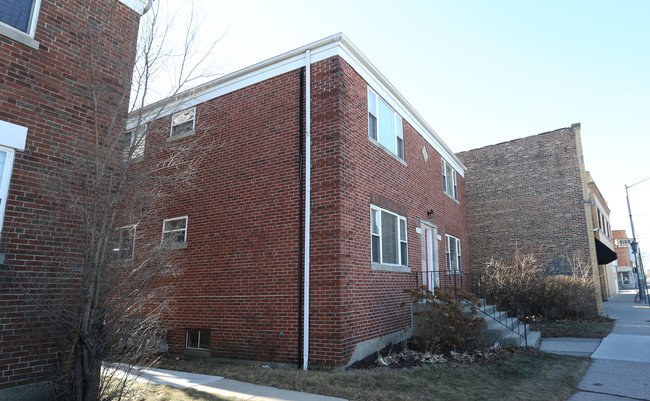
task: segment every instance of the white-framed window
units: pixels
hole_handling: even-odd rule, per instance
[[[9,185],[15,154],[15,149],[0,146],[0,233],[1,233],[3,225],[9,189]]]
[[[371,205],[371,251],[373,263],[382,264],[408,266],[407,226],[406,218],[390,211]]]
[[[0,22],[5,25],[24,33],[33,38],[36,30],[41,1],[42,0],[3,0],[2,5],[0,8]]]
[[[453,272],[457,272],[461,271],[461,246],[460,239],[450,235],[446,235],[446,262],[447,270]]]
[[[162,241],[164,244],[187,243],[187,227],[188,217],[186,216],[181,217],[166,219],[163,222],[163,226]]]
[[[115,234],[114,247],[112,251],[112,260],[129,260],[133,259],[136,233],[136,226],[134,225],[126,226],[115,229]]]
[[[210,350],[210,329],[186,329],[186,340],[185,349],[191,349]]]
[[[126,160],[132,160],[140,158],[144,156],[146,135],[146,126],[141,126],[125,132],[124,136],[123,149],[123,158],[126,162]]]
[[[170,138],[185,136],[190,135],[194,133],[195,127],[195,108],[191,108],[186,110],[178,112],[172,115],[171,124]]]
[[[617,246],[621,247],[624,246],[629,246],[627,245],[631,244],[632,240],[628,238],[624,238],[622,239],[616,239],[615,241]]]
[[[369,137],[376,141],[401,159],[404,160],[403,126],[403,122],[401,117],[382,99],[375,93],[372,89],[368,88],[368,117]]]
[[[442,160],[443,189],[444,193],[456,200],[458,200],[457,181],[456,171],[454,170],[452,166],[443,159]]]

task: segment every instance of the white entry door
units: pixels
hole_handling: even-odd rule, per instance
[[[429,290],[434,291],[435,286],[439,286],[439,280],[437,259],[437,244],[436,240],[437,236],[437,230],[435,227],[427,225],[423,225],[422,229],[423,243],[423,258],[422,262],[423,270],[423,276],[424,285],[426,285]]]

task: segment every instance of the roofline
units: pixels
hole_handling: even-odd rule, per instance
[[[162,100],[156,102],[134,111],[130,115],[145,115],[152,110],[164,108],[170,104],[176,104],[181,103],[188,98],[194,98],[221,85],[269,67],[281,64],[302,56],[308,50],[313,51],[337,43],[343,46],[345,50],[358,60],[363,67],[367,69],[380,84],[395,98],[420,126],[424,132],[420,132],[421,135],[428,134],[431,140],[440,146],[446,153],[452,163],[462,170],[462,175],[467,172],[467,168],[449,147],[428,124],[424,119],[390,82],[344,34],[340,32],[252,65],[215,79]],[[159,114],[162,116],[167,114]]]

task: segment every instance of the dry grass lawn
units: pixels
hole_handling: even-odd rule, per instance
[[[166,359],[163,363],[162,368],[223,376],[227,378],[292,390],[321,394],[361,401],[474,400],[568,400],[589,365],[589,359],[547,354],[534,350],[528,350],[504,359],[481,364],[448,363],[404,369],[379,368],[368,370],[343,370],[339,368],[326,370],[311,370],[307,372],[298,369],[284,368],[266,368],[240,364]],[[151,398],[138,398],[139,401],[173,399],[154,394]],[[220,398],[189,398],[191,399],[220,400]]]

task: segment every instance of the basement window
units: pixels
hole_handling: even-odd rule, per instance
[[[210,350],[210,329],[186,329],[186,342],[185,347],[186,349],[205,350]]]

